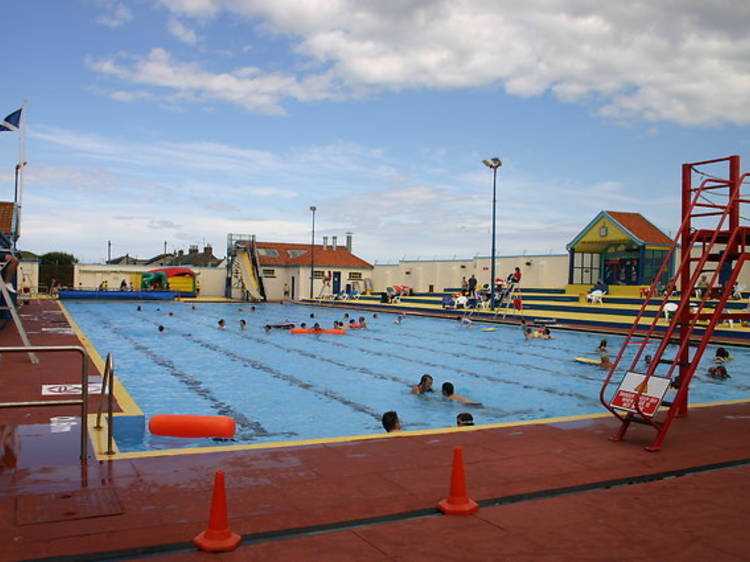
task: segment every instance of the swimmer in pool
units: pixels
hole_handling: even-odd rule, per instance
[[[534,339],[534,333],[531,327],[526,327],[523,332],[525,339],[528,340]]]
[[[482,404],[454,393],[454,388],[453,384],[449,382],[444,382],[441,388],[443,396],[448,399],[454,401],[460,402],[469,405],[481,406]]]
[[[246,321],[243,319],[242,318],[239,322],[241,330],[245,330],[246,328]]]
[[[384,413],[381,420],[384,428],[388,433],[400,431],[402,430],[401,423],[397,413],[394,411],[389,411]]]
[[[732,358],[727,350],[723,347],[719,347],[716,351],[715,357],[714,357],[713,361],[719,363],[730,361]]]
[[[364,317],[360,316],[358,320],[359,326],[362,329],[366,329],[367,327],[366,322]]]
[[[159,325],[158,327],[158,331],[161,333],[164,332],[165,329],[163,325]]]
[[[427,392],[434,392],[434,389],[432,388],[433,382],[433,377],[428,374],[424,374],[417,385],[412,386],[411,392],[418,395],[423,394]]]
[[[457,423],[457,426],[461,427],[468,426],[474,426],[474,420],[472,414],[467,412],[463,412],[458,414],[456,419]]]
[[[607,340],[606,339],[602,339],[597,349],[597,351],[606,353],[608,350]]]
[[[458,322],[461,327],[470,327],[473,323],[471,319],[466,316],[461,316],[456,318]]]
[[[717,366],[709,367],[709,368],[706,374],[708,377],[720,380],[724,380],[731,377],[723,365],[719,365]]]
[[[220,319],[218,322],[218,328],[223,330],[226,324],[226,323],[224,319]]]

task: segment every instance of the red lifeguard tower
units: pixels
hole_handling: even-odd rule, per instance
[[[749,255],[750,227],[740,225],[742,205],[750,203],[741,193],[742,184],[748,175],[740,173],[740,156],[735,156],[686,164],[682,168],[682,222],[671,247],[643,302],[640,310],[605,378],[600,394],[601,403],[622,423],[612,440],[623,440],[631,422],[651,426],[657,433],[647,451],[659,451],[674,418],[688,416],[688,388],[702,356],[714,333],[717,324],[725,320],[744,320],[750,318],[750,312],[728,313],[726,306],[742,268]],[[637,350],[615,393],[608,390],[624,354],[632,345]],[[669,264],[680,248],[680,257],[674,278],[665,279]],[[670,300],[677,305],[670,320],[663,322],[665,307]],[[654,317],[646,318],[652,300],[662,298]],[[652,355],[648,364],[643,368],[646,351]],[[707,287],[698,287],[699,279],[707,279]],[[674,340],[679,344],[677,351],[667,345]],[[679,282],[679,301],[673,298]],[[707,173],[698,167],[709,167],[713,173]],[[674,396],[669,400],[664,399],[672,389]]]

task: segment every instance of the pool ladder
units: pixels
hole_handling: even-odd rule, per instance
[[[103,428],[102,423],[102,413],[104,406],[105,396],[106,394],[107,408],[107,447],[106,454],[110,455],[115,454],[113,436],[113,410],[114,406],[113,391],[114,371],[115,373],[114,360],[110,352],[106,358],[100,397],[94,429],[100,432]]]

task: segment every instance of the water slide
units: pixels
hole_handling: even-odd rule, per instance
[[[240,268],[242,282],[244,287],[248,292],[251,299],[256,300],[265,300],[264,291],[258,274],[257,267],[248,250],[243,248],[238,248],[236,255]]]

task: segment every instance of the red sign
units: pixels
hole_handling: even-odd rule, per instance
[[[615,395],[611,403],[613,407],[635,412],[636,411],[636,401],[637,393],[632,392],[620,389]],[[644,415],[653,416],[656,412],[661,402],[660,398],[645,395],[641,395],[639,402],[639,409]]]

